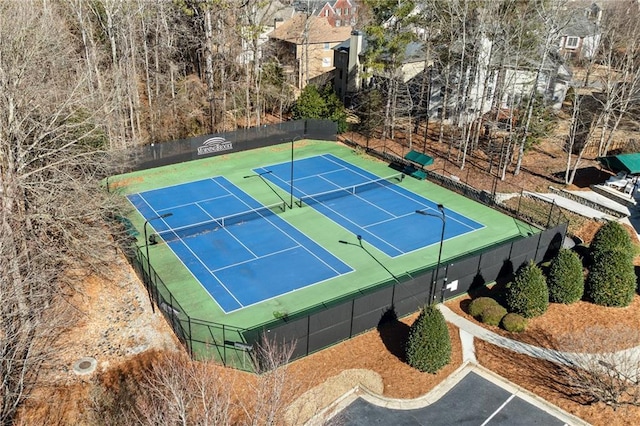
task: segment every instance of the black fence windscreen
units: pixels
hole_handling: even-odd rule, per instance
[[[308,119],[291,121],[215,134],[198,136],[190,138],[142,146],[132,150],[126,171],[142,170],[235,152],[243,151],[285,143],[293,140],[308,139],[336,141],[337,137],[337,124],[329,120],[316,120]]]
[[[521,263],[531,260],[538,262],[549,259],[558,252],[567,231],[567,224],[547,219],[553,215],[547,214],[545,219],[549,229],[525,237],[503,242],[464,256],[444,261],[436,275],[435,268],[409,272],[393,281],[382,283],[371,283],[370,287],[271,321],[245,329],[192,317],[184,311],[174,296],[146,260],[140,247],[130,259],[146,286],[151,297],[173,328],[175,333],[194,358],[208,358],[238,369],[253,371],[250,354],[265,333],[285,342],[295,343],[294,360],[376,327],[391,312],[399,317],[415,312],[429,302],[428,295],[433,294],[437,301],[455,297],[468,292],[471,287],[510,277]],[[132,155],[132,169],[139,170],[211,156],[263,147],[301,139],[336,140],[336,123],[319,120],[300,120],[276,125],[206,136],[143,147]]]

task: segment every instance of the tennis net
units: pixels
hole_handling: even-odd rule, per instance
[[[371,190],[379,189],[395,185],[403,180],[405,175],[401,173],[390,176],[373,180],[366,182],[314,194],[304,195],[299,198],[297,203],[301,208],[304,204],[309,205],[320,203],[324,203],[333,199],[340,198],[352,195],[356,195]]]
[[[156,236],[160,238],[166,243],[201,235],[210,232],[234,225],[239,224],[258,219],[263,219],[271,217],[285,210],[285,203],[277,203],[277,204],[266,206],[229,215],[198,223],[171,229],[157,233]]]

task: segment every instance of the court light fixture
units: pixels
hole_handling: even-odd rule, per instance
[[[162,219],[169,217],[173,215],[173,213],[169,212],[164,214],[152,217],[146,219],[143,226],[145,243],[147,266],[147,276],[148,280],[147,285],[147,289],[153,313],[155,313],[154,302],[151,293],[151,268],[149,256],[149,243],[156,244],[157,242],[154,235],[153,241],[147,237],[147,226],[150,221]]]
[[[439,250],[436,267],[435,276],[431,284],[429,291],[429,304],[432,305],[435,298],[435,288],[437,284],[441,260],[442,251],[445,231],[446,221],[446,216],[444,207],[442,204],[438,204],[437,207],[441,214],[436,214],[423,210],[416,210],[415,213],[425,216],[429,216],[439,218],[442,222],[441,235],[440,239]],[[442,303],[444,300],[444,288],[443,286],[442,295]]]
[[[273,173],[273,171],[271,170],[266,170],[266,171],[249,175],[243,176],[244,179],[250,178],[259,177],[272,192],[283,202],[283,206],[281,208],[284,212],[285,210],[286,202],[282,197],[271,185],[263,176],[269,174]]]

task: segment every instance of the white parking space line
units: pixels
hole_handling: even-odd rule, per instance
[[[504,403],[487,418],[480,426],[484,426],[488,424],[494,416],[498,414],[515,396],[515,394],[512,394]]]

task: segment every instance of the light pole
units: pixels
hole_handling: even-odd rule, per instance
[[[151,294],[150,285],[151,287],[151,268],[149,256],[149,243],[147,235],[147,226],[149,222],[154,220],[161,219],[172,216],[174,214],[170,212],[164,214],[149,218],[145,220],[143,227],[144,233],[146,254],[147,266],[147,273],[148,279],[147,288],[153,313],[155,313],[154,303]]]
[[[291,154],[290,177],[290,203],[289,208],[292,210],[293,206],[294,176],[294,142],[302,138],[302,136],[295,136],[291,141]]]
[[[435,288],[437,283],[441,259],[444,237],[446,221],[446,217],[444,207],[441,203],[437,205],[439,212],[440,210],[440,215],[438,215],[421,210],[416,210],[415,212],[421,215],[434,217],[439,218],[442,222],[441,234],[440,241],[439,250],[436,268],[435,277],[431,285],[429,292],[429,304],[433,304],[433,299],[435,299]]]

